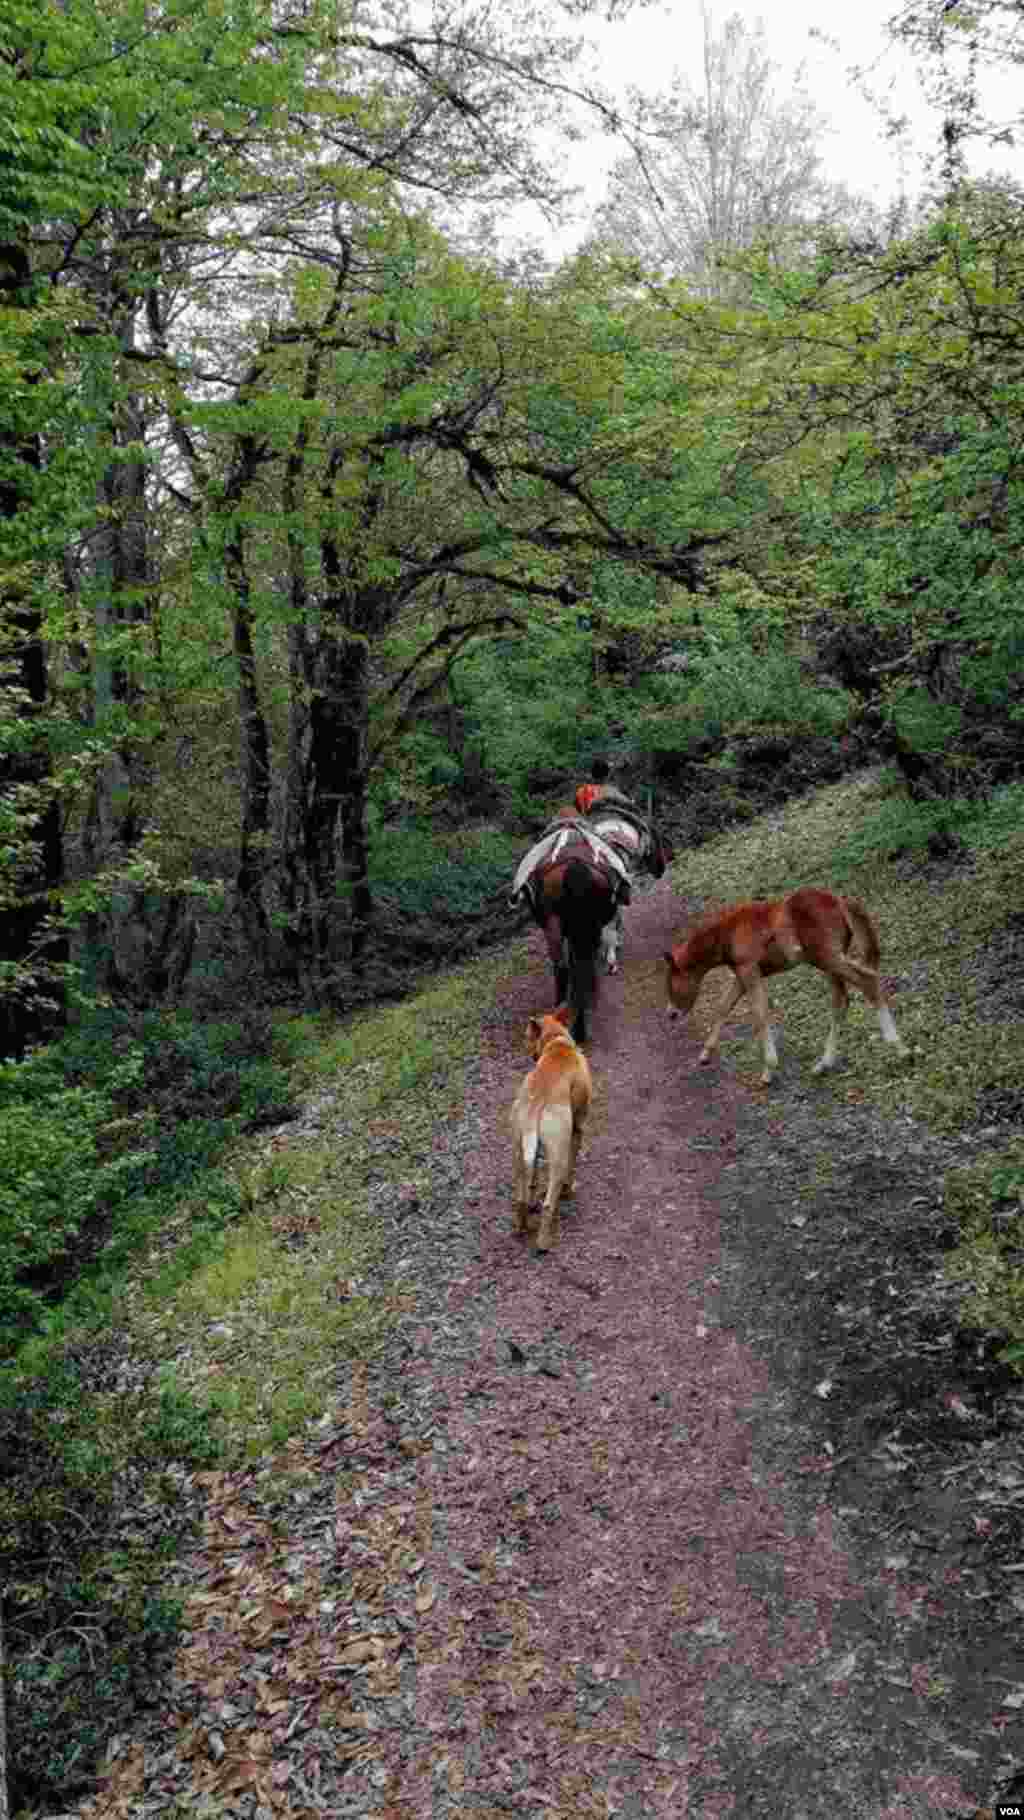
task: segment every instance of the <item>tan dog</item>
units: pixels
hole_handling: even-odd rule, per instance
[[[513,1232],[525,1235],[541,1141],[548,1163],[548,1183],[536,1240],[537,1252],[549,1251],[559,1233],[559,1196],[574,1194],[576,1167],[584,1123],[592,1100],[592,1081],[588,1061],[567,1031],[572,1015],[570,1006],[562,1006],[554,1013],[530,1018],[527,1028],[527,1044],[536,1065],[522,1082],[511,1113],[515,1147]]]
[[[714,1056],[723,1025],[738,1002],[747,994],[763,1055],[762,1085],[769,1084],[778,1062],[764,978],[804,963],[813,966],[831,981],[833,1011],[824,1051],[813,1072],[829,1070],[836,1062],[839,1028],[848,1007],[848,987],[857,988],[877,1011],[883,1041],[899,1053],[905,1052],[878,976],[880,950],[877,930],[868,912],[859,900],[808,887],[779,900],[740,902],[702,919],[684,941],[665,952],[670,1015],[691,1010],[706,973],[717,967],[728,967],[734,975],[732,987],[698,1058],[703,1065]],[[863,958],[851,951],[855,943],[861,948]]]

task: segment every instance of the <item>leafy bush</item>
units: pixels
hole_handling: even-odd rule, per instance
[[[935,838],[951,839],[972,849],[1000,848],[1009,836],[1018,834],[1024,822],[1024,784],[1005,785],[986,799],[956,797],[928,802],[913,802],[899,791],[899,785],[893,780],[894,795],[877,804],[872,815],[837,842],[832,856],[839,876],[873,858],[923,853]]]
[[[740,725],[785,724],[795,730],[834,734],[847,724],[852,712],[852,700],[843,690],[810,683],[802,672],[798,658],[780,646],[758,651],[737,643],[703,659],[689,695],[690,712],[697,711],[708,732],[714,734]]]
[[[201,1025],[182,1013],[139,1016],[99,1010],[60,1042],[0,1069],[0,1418],[0,1526],[6,1569],[5,1613],[8,1651],[9,1771],[14,1802],[44,1799],[55,1808],[88,1786],[99,1753],[136,1695],[144,1697],[159,1657],[176,1635],[180,1614],[159,1590],[167,1556],[188,1516],[179,1476],[166,1475],[169,1463],[208,1467],[220,1456],[222,1417],[165,1375],[123,1389],[110,1369],[110,1295],[144,1239],[188,1207],[186,1242],[167,1249],[179,1279],[204,1261],[243,1207],[240,1186],[219,1164],[225,1149],[246,1127],[286,1113],[288,1078],[272,1058],[270,1027],[257,1016]]]
[[[279,1065],[267,1056],[268,1034],[263,1023],[198,1024],[182,1013],[135,1017],[104,1010],[60,1041],[19,1062],[0,1065],[0,1355],[11,1352],[33,1328],[54,1323],[56,1305],[66,1296],[80,1313],[152,1227],[203,1180],[206,1230],[237,1213],[237,1193],[216,1178],[216,1164],[227,1143],[242,1130],[286,1112],[287,1079]]]
[[[1006,785],[994,791],[987,800],[971,802],[960,831],[969,844],[981,850],[1003,847],[1011,836],[1019,837],[1024,825],[1024,782]]]
[[[937,835],[948,835],[964,823],[970,806],[958,798],[932,802],[915,802],[900,793],[880,802],[869,819],[853,827],[848,835],[838,840],[833,851],[833,863],[838,877],[874,858],[891,858],[899,855],[925,852],[930,839]]]
[[[0,1109],[0,1330],[19,1331],[38,1313],[42,1298],[39,1291],[26,1286],[33,1276],[67,1258],[79,1236],[102,1209],[109,1216],[136,1192],[151,1152],[132,1148],[106,1162],[100,1158],[100,1134],[114,1112],[113,1093],[75,1087],[58,1089],[45,1096],[39,1095],[39,1079],[27,1074],[25,1098],[17,1098],[19,1064],[5,1064],[0,1070]]]
[[[961,730],[964,718],[961,709],[954,704],[937,701],[923,689],[910,689],[899,696],[892,704],[892,719],[897,732],[917,752],[931,754],[943,754],[948,750],[949,744]]]
[[[513,816],[535,815],[539,806],[529,783],[532,776],[554,771],[572,775],[587,755],[604,747],[623,706],[612,686],[595,682],[593,637],[586,617],[564,614],[555,622],[535,622],[526,638],[503,640],[471,649],[459,662],[457,674],[458,697],[469,737],[481,753],[485,768]]]
[[[479,913],[488,901],[507,886],[522,845],[495,830],[470,831],[454,839],[439,836],[426,824],[414,823],[383,831],[374,846],[370,880],[378,900],[410,916],[437,914],[470,916]]]

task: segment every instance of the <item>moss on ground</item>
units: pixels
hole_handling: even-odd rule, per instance
[[[280,1444],[329,1402],[331,1378],[341,1357],[370,1357],[385,1334],[403,1284],[395,1282],[388,1297],[363,1292],[362,1276],[378,1255],[378,1238],[368,1206],[368,1195],[393,1185],[417,1189],[438,1118],[462,1109],[465,1068],[479,1044],[479,1010],[496,983],[526,952],[524,943],[489,954],[440,978],[410,1000],[361,1014],[341,1024],[328,1016],[281,1019],[274,1047],[288,1064],[297,1096],[324,1104],[323,1119],[330,1133],[300,1123],[283,1136],[240,1145],[234,1168],[247,1214],[224,1234],[214,1254],[180,1282],[173,1254],[133,1291],[136,1344],[168,1361],[164,1376],[209,1404],[228,1460]]]

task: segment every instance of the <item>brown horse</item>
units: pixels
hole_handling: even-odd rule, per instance
[[[536,877],[534,916],[543,930],[554,976],[556,1005],[566,1001],[572,1010],[571,1035],[576,1043],[586,1042],[588,1013],[598,991],[597,955],[602,929],[615,916],[621,883],[617,874],[593,858],[591,850],[582,839],[563,849],[555,863],[543,866]]]
[[[629,900],[630,861],[661,877],[671,854],[662,838],[642,823],[643,837],[629,854],[570,809],[559,810],[538,846],[534,865],[529,854],[517,874],[517,886],[522,886],[524,869],[531,912],[544,933],[554,977],[556,1006],[568,1002],[573,1014],[571,1033],[577,1043],[586,1042],[588,1014],[598,992],[597,956],[604,929],[614,921],[620,904]]]
[[[882,1039],[897,1053],[905,1053],[879,977],[880,944],[873,920],[860,900],[815,888],[803,888],[781,899],[740,902],[700,919],[687,938],[665,952],[670,1015],[692,1009],[706,973],[717,967],[727,967],[734,976],[729,992],[698,1059],[706,1065],[716,1053],[722,1027],[737,1003],[747,994],[763,1057],[762,1085],[769,1085],[778,1062],[764,978],[807,963],[830,979],[833,1009],[824,1051],[813,1072],[825,1072],[836,1063],[839,1028],[848,1006],[848,987],[858,989],[877,1012]]]

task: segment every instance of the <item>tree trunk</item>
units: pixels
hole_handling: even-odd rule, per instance
[[[0,696],[14,739],[0,747],[0,797],[6,797],[18,829],[16,857],[0,909],[0,959],[24,967],[20,979],[13,979],[0,1002],[0,1056],[20,1056],[27,1045],[45,1032],[62,1012],[62,995],[56,983],[38,978],[37,961],[57,965],[67,958],[67,943],[61,938],[44,938],[43,924],[49,908],[47,893],[60,884],[63,873],[63,845],[58,804],[50,786],[51,762],[42,722],[47,696],[47,670],[41,610],[28,587],[14,580],[0,604]],[[42,465],[38,436],[17,431],[1,438],[5,459],[0,480],[0,520],[14,521],[28,501]],[[12,311],[27,305],[30,265],[23,248],[16,244],[0,245],[0,304]],[[26,565],[35,552],[24,551]]]
[[[309,705],[308,756],[304,774],[305,790],[300,816],[307,913],[303,923],[308,945],[305,958],[311,984],[318,996],[325,991],[329,969],[333,915],[340,909],[339,883],[343,886],[347,915],[344,961],[355,973],[362,969],[372,905],[368,876],[368,834],[367,821],[368,647],[365,637],[353,632],[340,611],[325,613],[317,653],[316,678]]]
[[[344,723],[339,742],[341,749],[340,763],[341,863],[349,909],[349,960],[355,976],[363,973],[373,907],[369,876],[368,786],[367,763],[368,707],[368,657],[365,642],[352,640],[345,646],[344,689],[342,704]]]
[[[310,911],[308,869],[305,863],[305,808],[309,779],[310,704],[312,689],[313,655],[308,627],[295,621],[288,627],[289,673],[289,718],[282,834],[281,894],[284,917],[283,937],[284,953],[283,971],[294,984],[299,984],[310,945]]]
[[[245,559],[244,535],[237,522],[225,550],[226,572],[233,591],[234,649],[237,661],[241,740],[241,810],[236,892],[244,934],[260,968],[266,966],[269,930],[265,899],[270,803],[270,740],[259,692],[254,649],[250,584]]]
[[[108,376],[109,392],[99,402],[114,456],[105,469],[99,488],[101,528],[91,541],[95,603],[96,651],[93,678],[93,713],[100,735],[107,739],[107,751],[98,774],[82,845],[90,872],[116,868],[137,848],[145,829],[145,805],[150,793],[151,765],[131,725],[143,695],[131,633],[148,622],[151,581],[145,462],[132,451],[143,444],[146,430],[145,406],[136,395],[117,396],[117,375]],[[136,891],[118,891],[109,906],[89,917],[86,935],[102,985],[109,991],[140,995],[150,937],[146,899]],[[105,304],[122,353],[130,352],[136,340],[137,307],[116,288]]]

